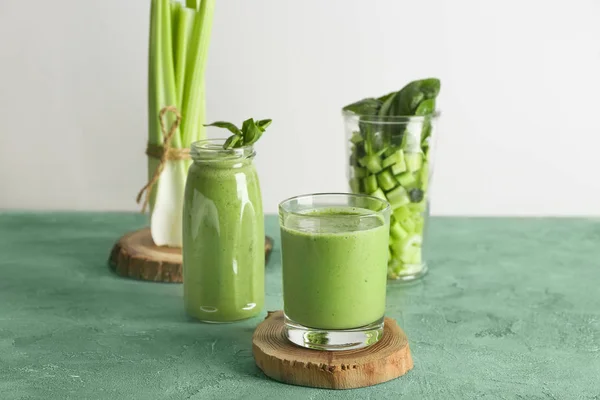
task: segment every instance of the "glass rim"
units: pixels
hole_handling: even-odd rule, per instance
[[[360,118],[360,123],[392,124],[399,123],[420,122],[424,122],[430,120],[437,120],[441,115],[441,111],[437,110],[433,113],[421,116],[413,115],[391,116],[384,116],[364,114],[360,114],[350,111],[342,110],[342,115],[345,119],[354,118]]]
[[[298,195],[282,200],[278,205],[279,212],[285,212],[286,214],[290,214],[300,216],[307,218],[321,218],[321,215],[312,215],[285,209],[284,207],[293,200],[297,200],[305,198],[316,198],[330,196],[334,197],[336,196],[350,198],[361,198],[373,200],[383,205],[382,209],[377,211],[366,208],[371,212],[355,216],[359,218],[371,217],[391,212],[391,206],[389,202],[378,197],[366,194],[351,193],[345,192],[320,192],[318,193],[311,193]],[[330,216],[342,216],[347,218],[347,215],[337,215],[333,214]]]
[[[256,154],[252,145],[244,146],[237,148],[224,149],[223,146],[227,139],[228,138],[215,138],[213,139],[204,139],[192,142],[190,146],[190,153],[193,159],[205,162],[212,162],[228,160],[233,160],[252,157]]]

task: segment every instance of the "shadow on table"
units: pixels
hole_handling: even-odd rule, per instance
[[[205,345],[200,347],[197,356],[202,359],[218,358],[225,370],[232,374],[224,374],[236,380],[242,379],[254,381],[262,381],[277,382],[270,379],[259,369],[254,360],[252,352],[252,336],[257,325],[264,319],[263,315],[249,320],[224,324],[214,324],[199,322],[187,317],[189,323],[196,324],[202,328],[202,343]]]

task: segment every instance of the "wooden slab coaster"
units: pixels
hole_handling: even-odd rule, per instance
[[[278,381],[295,385],[333,389],[348,389],[369,386],[388,381],[403,375],[414,367],[406,335],[393,319],[385,317],[384,333],[382,339],[374,345],[362,349],[343,351],[321,351],[299,347],[288,341],[284,333],[284,319],[282,311],[269,312],[265,320],[259,324],[253,335],[253,354],[257,365],[266,375]]]
[[[112,249],[109,259],[109,267],[119,275],[131,278],[150,281],[161,282],[181,283],[183,279],[182,272],[182,260],[181,249],[155,245],[151,236],[150,228],[143,229],[128,233],[119,239]],[[265,256],[267,262],[273,247],[273,240],[269,237],[265,237]]]

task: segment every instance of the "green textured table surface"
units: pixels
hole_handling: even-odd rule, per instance
[[[600,399],[600,221],[578,219],[495,219],[433,218],[430,226],[431,272],[422,282],[409,286],[389,284],[387,315],[396,319],[409,337],[415,368],[403,377],[374,387],[345,391],[331,391],[285,385],[266,378],[255,365],[251,353],[251,335],[260,318],[223,326],[191,322],[182,311],[182,285],[141,282],[117,277],[107,268],[107,258],[114,241],[124,232],[142,227],[144,218],[131,214],[0,214],[0,399],[344,399],[459,399],[482,398],[515,399]],[[279,236],[276,217],[267,217],[267,233],[275,238],[276,246],[267,269],[267,310],[282,308]]]

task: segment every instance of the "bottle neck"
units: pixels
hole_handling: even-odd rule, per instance
[[[222,147],[226,139],[209,139],[192,143],[190,152],[192,160],[196,164],[200,164],[204,166],[211,166],[223,168],[241,166],[252,163],[255,153],[253,146],[247,146],[239,148],[225,149]]]

